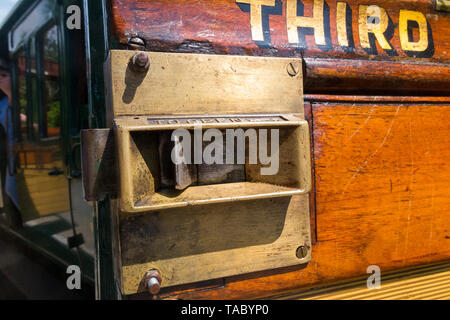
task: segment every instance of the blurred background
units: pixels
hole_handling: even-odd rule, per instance
[[[63,268],[59,267],[34,250],[23,241],[12,235],[5,228],[0,228],[0,300],[22,300],[26,299],[39,300],[53,300],[94,299],[94,289],[92,284],[83,282],[81,290],[75,290],[71,291],[67,289],[66,282],[68,275]],[[4,23],[9,14],[18,3],[18,0],[0,0],[0,26]],[[4,219],[4,213],[2,213],[0,219]]]

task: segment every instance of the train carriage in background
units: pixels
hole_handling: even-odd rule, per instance
[[[12,61],[13,167],[8,170],[16,178],[18,205],[9,201],[3,184],[4,215],[1,227],[63,265],[79,265],[86,280],[95,283],[98,299],[175,299],[332,298],[450,298],[449,287],[432,287],[448,275],[450,252],[450,165],[447,160],[450,153],[450,2],[445,0],[358,1],[312,0],[21,0],[0,28],[1,57]],[[276,129],[279,134],[279,162],[276,174],[264,175],[268,162],[252,162],[248,154],[242,163],[171,163],[172,133],[182,129],[193,142],[210,128],[217,133],[238,129],[255,131],[260,142],[265,131]],[[340,290],[366,285],[367,271],[379,266],[390,289],[375,291],[364,289]],[[410,278],[420,284],[420,291],[408,286],[408,296],[401,295]],[[265,136],[273,148],[275,135]],[[226,140],[225,147],[234,146],[234,140]],[[190,160],[186,149],[180,157]]]

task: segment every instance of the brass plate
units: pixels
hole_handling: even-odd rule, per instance
[[[150,70],[146,73],[134,72],[128,65],[135,52],[129,51],[111,50],[106,66],[106,73],[110,75],[109,105],[114,107],[110,112],[110,119],[125,115],[148,115],[231,114],[271,112],[284,113],[298,113],[303,115],[302,64],[301,58],[275,58],[166,53],[146,52],[150,59]],[[295,76],[289,75],[287,68],[290,62],[297,64],[299,73]]]
[[[302,59],[163,53],[149,52],[150,66],[148,72],[140,73],[130,68],[130,60],[136,52],[112,50],[105,68],[108,85],[109,122],[114,129],[120,178],[119,197],[119,233],[121,253],[122,287],[123,293],[128,295],[146,291],[143,281],[147,271],[157,269],[162,277],[162,288],[305,264],[311,260],[311,242],[309,216],[309,192],[311,188],[311,173],[309,127],[304,118],[302,72]],[[261,176],[261,165],[245,165],[245,181],[219,184],[190,186],[183,191],[168,189],[161,184],[160,151],[160,134],[180,128],[192,130],[199,121],[203,128],[280,128],[280,173],[272,176]]]
[[[309,194],[297,195],[297,196],[226,203],[166,210],[128,218],[122,218],[120,222],[120,236],[122,259],[123,292],[127,295],[146,291],[142,281],[146,272],[153,269],[159,270],[162,276],[162,288],[202,281],[303,264],[311,261],[311,247],[309,213]],[[297,248],[303,245],[309,249],[305,259],[299,259],[296,254]]]

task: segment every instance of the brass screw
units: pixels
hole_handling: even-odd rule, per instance
[[[297,76],[300,70],[299,67],[298,63],[294,62],[292,62],[287,65],[287,71],[289,75],[293,77]]]
[[[129,40],[128,45],[130,49],[139,50],[144,50],[145,46],[145,44],[144,40],[138,37],[133,37]]]
[[[159,293],[161,288],[162,278],[158,270],[152,270],[147,272],[144,278],[144,283],[147,290],[153,295],[155,295]]]
[[[139,52],[134,55],[132,59],[132,63],[134,67],[135,70],[139,72],[147,72],[150,67],[150,59],[148,55],[144,52]]]
[[[304,246],[301,246],[297,249],[296,254],[297,258],[302,259],[306,258],[308,254],[308,248]]]

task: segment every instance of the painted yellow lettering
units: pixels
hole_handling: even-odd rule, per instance
[[[385,9],[375,5],[368,6],[366,5],[359,5],[359,35],[361,46],[364,48],[370,48],[369,33],[373,33],[380,46],[385,50],[392,50],[392,48],[384,35],[389,25],[389,19]]]
[[[343,2],[337,2],[337,11],[336,18],[337,30],[337,34],[338,44],[343,47],[348,47],[349,43],[347,31],[347,25],[350,21],[347,21],[347,11],[348,7],[347,3]]]
[[[298,27],[309,28],[313,28],[314,30],[315,41],[317,45],[326,45],[325,33],[324,26],[324,0],[314,0],[313,9],[313,16],[309,17],[301,16],[302,17],[297,16],[297,0],[286,0],[287,31],[288,35],[288,39],[289,43],[295,44],[299,43]]]
[[[400,39],[402,50],[407,51],[411,51],[422,52],[428,49],[429,44],[428,33],[428,26],[426,18],[421,12],[404,10],[400,10],[399,19],[399,29]],[[409,36],[408,21],[414,21],[418,24],[419,28],[419,40],[416,42],[410,41]]]
[[[252,38],[253,41],[264,41],[264,33],[262,21],[262,6],[275,6],[275,0],[236,0],[236,3],[250,4],[250,19]]]

